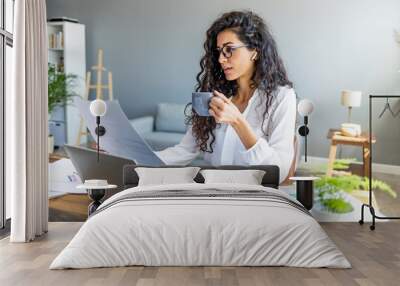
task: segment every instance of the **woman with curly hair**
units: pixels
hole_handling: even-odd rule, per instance
[[[278,54],[276,43],[262,18],[249,11],[234,11],[224,14],[215,21],[207,31],[207,36],[204,45],[205,54],[202,58],[200,64],[201,70],[197,76],[198,85],[196,91],[213,91],[214,95],[210,102],[209,117],[200,116],[193,110],[188,118],[189,126],[188,130],[181,142],[177,145],[158,152],[159,157],[167,164],[188,164],[202,152],[205,161],[213,165],[250,165],[271,164],[280,166],[280,178],[281,182],[285,179],[289,172],[294,156],[294,145],[296,109],[296,96],[288,77],[282,61]]]

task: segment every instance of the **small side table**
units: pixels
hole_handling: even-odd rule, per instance
[[[314,190],[313,185],[313,181],[319,179],[319,177],[313,177],[309,176],[311,177],[290,177],[289,179],[293,181],[296,181],[296,198],[307,210],[311,210],[313,206],[313,194]]]
[[[363,157],[363,162],[364,176],[369,176],[369,162],[370,154],[369,139],[369,135],[364,132],[359,136],[345,136],[341,134],[340,130],[333,129],[329,129],[328,133],[327,138],[331,140],[331,144],[329,154],[328,168],[327,169],[326,176],[332,176],[333,168],[334,163],[336,156],[337,145],[349,145],[362,147]],[[376,142],[376,139],[373,135],[371,144]]]
[[[97,210],[101,203],[101,199],[104,197],[106,188],[107,189],[112,189],[117,187],[117,185],[96,186],[91,186],[82,184],[77,186],[78,189],[86,189],[87,192],[90,199],[92,199],[92,203],[88,206],[88,216],[89,216]]]

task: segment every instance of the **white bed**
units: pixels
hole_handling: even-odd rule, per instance
[[[281,191],[262,186],[231,184],[192,184],[181,184],[134,187],[121,192],[106,200],[99,208],[97,212],[86,221],[72,240],[50,265],[50,269],[108,267],[135,265],[158,266],[278,266],[351,268],[350,264],[313,217],[296,201]]]

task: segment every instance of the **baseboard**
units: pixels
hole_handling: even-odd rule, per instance
[[[382,164],[378,163],[374,163],[373,162],[372,167],[373,172],[386,173],[384,174],[400,175],[400,166],[396,165]],[[328,158],[321,157],[307,156],[307,163],[304,164],[327,164],[328,162]],[[304,160],[304,156],[301,157],[301,161],[303,164]],[[355,161],[358,163],[362,164],[362,162]]]

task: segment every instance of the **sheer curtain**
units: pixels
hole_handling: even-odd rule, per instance
[[[11,188],[11,231],[10,242],[28,242],[48,231],[48,159],[47,138],[48,134],[47,121],[47,36],[46,11],[46,5],[45,0],[20,0],[15,2],[14,43],[13,54],[14,58],[13,87],[13,92],[8,101],[8,107],[6,113],[6,158],[8,169],[6,180],[10,181],[7,185]]]

